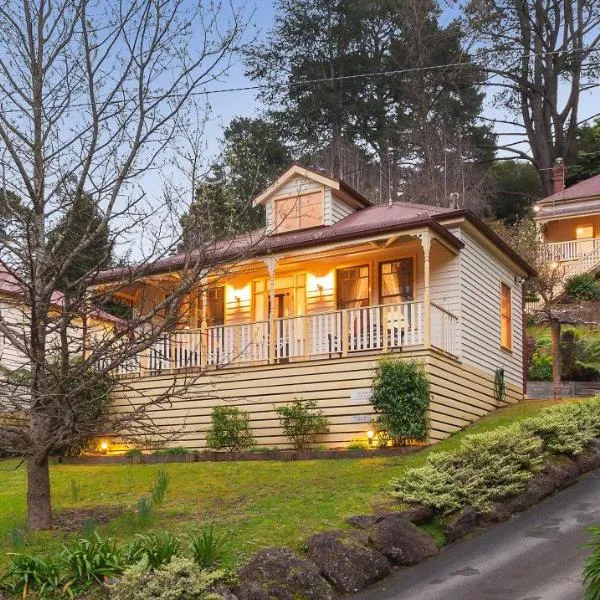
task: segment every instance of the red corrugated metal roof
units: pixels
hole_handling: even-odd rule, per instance
[[[359,210],[330,226],[324,226],[278,234],[265,235],[264,230],[259,230],[217,242],[203,250],[203,256],[207,256],[208,260],[223,261],[264,256],[276,252],[314,246],[315,247],[344,240],[360,239],[379,233],[399,232],[419,226],[428,227],[436,232],[451,244],[460,249],[465,245],[438,221],[454,217],[464,217],[470,221],[528,273],[535,274],[531,267],[477,217],[468,210],[443,208],[420,204],[404,203],[395,203],[391,205],[377,205]],[[137,266],[114,269],[99,273],[95,279],[95,283],[142,277],[148,275],[176,271],[188,264],[193,264],[195,258],[199,256],[199,252],[187,254],[182,253]]]
[[[554,203],[573,200],[589,198],[600,196],[600,175],[597,175],[568,187],[562,191],[551,195],[539,201],[540,204]]]
[[[408,203],[395,203],[391,205],[378,205],[359,210],[330,226],[323,226],[278,234],[265,235],[264,229],[217,242],[203,251],[218,260],[238,257],[245,251],[255,257],[283,250],[311,246],[318,246],[331,242],[364,237],[380,232],[405,229],[418,225],[428,225],[458,248],[462,247],[462,242],[432,218],[444,215],[450,216],[458,211],[451,209]],[[194,253],[190,254],[180,253],[139,267],[114,269],[99,273],[95,280],[97,282],[109,281],[134,275],[139,276],[171,271],[181,268],[194,257]]]

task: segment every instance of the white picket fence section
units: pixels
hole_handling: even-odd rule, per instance
[[[275,324],[276,330],[276,348],[275,357],[279,360],[294,358],[310,358],[341,353],[342,321],[342,311],[333,312],[302,316],[277,319]]]
[[[264,321],[208,327],[204,335],[200,329],[178,330],[161,338],[139,357],[135,365],[128,365],[122,374],[131,374],[134,370],[157,373],[168,370],[190,369],[204,366],[217,368],[268,363],[271,357],[269,349],[272,339],[274,344],[273,360],[278,363],[328,357],[338,357],[351,353],[399,348],[422,345],[424,341],[424,302],[406,302],[388,305],[354,308],[317,314],[275,319],[273,336],[271,336],[269,321]],[[457,317],[432,302],[431,307],[431,344],[456,356]]]

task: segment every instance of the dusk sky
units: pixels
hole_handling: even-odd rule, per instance
[[[207,125],[205,141],[207,156],[214,155],[219,149],[219,139],[222,135],[223,129],[231,119],[237,116],[253,116],[259,114],[262,108],[256,97],[256,91],[234,91],[210,95],[211,111]],[[276,14],[275,2],[267,0],[258,0],[255,4],[243,3],[247,11],[253,10],[249,31],[251,36],[254,31],[258,38],[265,35],[271,26]],[[240,57],[238,58],[227,76],[223,77],[220,82],[214,84],[214,88],[235,88],[247,86],[254,83],[244,76],[244,66]],[[581,95],[580,114],[580,121],[600,112],[600,104],[596,95],[590,91]],[[506,119],[506,113],[493,107],[490,98],[486,105],[485,116],[492,118]],[[457,16],[457,10],[455,6],[452,10],[446,9],[442,20],[446,22]],[[497,126],[497,132],[513,133],[514,131],[506,125]],[[515,141],[512,135],[510,141]]]

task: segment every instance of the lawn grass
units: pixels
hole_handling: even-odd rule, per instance
[[[527,418],[554,401],[527,401],[497,411],[433,447],[408,456],[286,462],[265,461],[249,462],[214,462],[90,466],[56,465],[51,468],[51,481],[55,514],[59,517],[75,510],[78,517],[83,511],[116,512],[110,522],[98,528],[103,533],[124,540],[142,531],[165,529],[177,534],[195,533],[204,525],[215,525],[218,529],[231,531],[236,560],[241,560],[261,548],[272,545],[301,547],[304,539],[319,531],[343,527],[346,517],[367,512],[390,503],[387,493],[389,481],[406,469],[421,465],[429,452],[456,448],[464,434],[483,432]],[[0,572],[6,563],[6,552],[23,549],[14,547],[13,539],[20,540],[25,521],[26,475],[24,467],[13,460],[0,463]],[[167,470],[170,481],[164,505],[157,509],[149,526],[141,526],[135,516],[135,502],[148,492],[160,469]],[[65,541],[77,533],[57,529],[26,537],[24,547],[30,551],[54,552]],[[563,398],[562,403],[576,400]]]

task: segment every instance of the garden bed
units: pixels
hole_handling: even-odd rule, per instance
[[[299,450],[276,450],[260,452],[216,452],[208,451],[166,455],[138,454],[130,456],[124,455],[87,455],[75,457],[56,457],[54,460],[56,464],[70,465],[145,464],[215,462],[254,461],[276,461],[280,462],[306,460],[333,459],[353,459],[404,456],[426,448],[427,444],[420,445],[384,448],[358,449],[338,449],[322,450],[316,449],[297,451]]]
[[[402,511],[388,494],[390,479],[425,464],[429,455],[458,449],[466,436],[491,431],[536,415],[546,406],[577,401],[549,401],[524,402],[501,409],[445,440],[420,452],[398,455],[395,449],[343,451],[343,460],[293,460],[287,450],[285,460],[225,461],[171,462],[174,457],[163,457],[149,464],[134,463],[130,457],[120,464],[113,462],[126,457],[100,457],[105,463],[53,464],[51,473],[54,507],[57,520],[73,518],[79,531],[90,531],[93,520],[101,536],[114,538],[119,545],[127,544],[138,534],[167,531],[185,541],[202,527],[217,525],[219,531],[231,532],[231,554],[240,565],[261,549],[284,545],[303,560],[309,560],[302,553],[313,535],[333,529],[348,531],[361,543],[369,533],[360,529],[348,530],[353,523],[346,520],[353,515],[375,515],[379,519],[391,512]],[[80,536],[63,528],[37,534],[28,534],[25,530],[26,468],[15,460],[2,463],[0,470],[0,547],[0,574],[8,567],[11,552],[25,552],[51,556],[61,551],[62,543],[74,541]],[[147,495],[162,470],[168,474],[170,482],[163,505],[155,510],[148,523],[143,523],[138,512],[140,499]],[[436,517],[430,523],[417,526],[441,543],[444,535],[442,518]],[[311,553],[316,557],[320,554],[319,548],[335,544],[335,535],[313,540]],[[377,556],[357,546],[356,553],[369,559]],[[105,514],[113,510],[116,517],[105,525]],[[377,573],[383,564],[379,558],[373,563]],[[365,458],[352,456],[351,452],[366,452]],[[261,558],[270,561],[280,555],[270,555]],[[337,458],[331,451],[327,451],[328,458]]]

